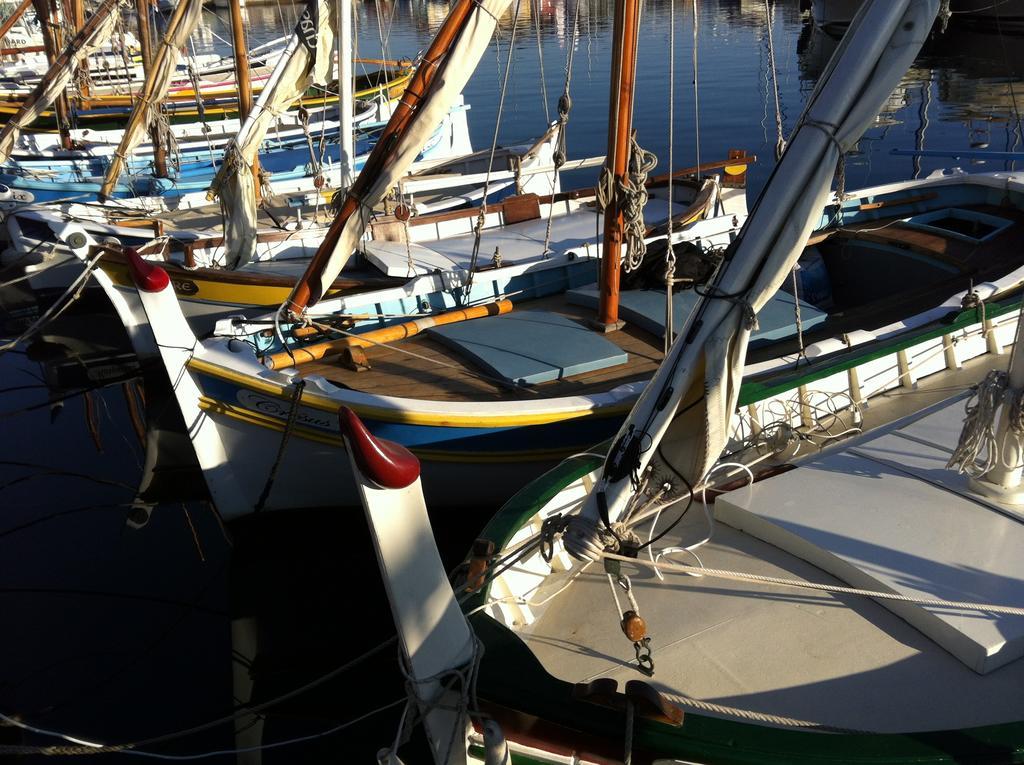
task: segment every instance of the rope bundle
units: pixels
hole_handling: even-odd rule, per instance
[[[630,273],[640,266],[646,254],[645,227],[643,212],[648,199],[646,185],[649,173],[657,164],[657,156],[638,145],[635,130],[630,139],[630,157],[628,171],[621,179],[615,179],[606,165],[596,190],[598,206],[607,214],[607,210],[614,200],[623,217],[623,233],[626,246],[626,255],[622,265],[624,271]]]

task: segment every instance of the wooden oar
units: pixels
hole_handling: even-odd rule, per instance
[[[360,334],[314,344],[287,352],[280,352],[265,356],[262,361],[269,369],[279,369],[318,360],[331,353],[339,353],[348,348],[360,348],[397,341],[417,334],[430,328],[459,322],[475,318],[505,314],[512,310],[512,302],[506,299],[489,304],[451,311]]]

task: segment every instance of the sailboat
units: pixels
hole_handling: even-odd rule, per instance
[[[992,406],[977,407],[982,397],[1010,413],[1024,376],[1014,360],[1009,384],[990,374],[967,407],[969,426],[957,434],[965,394],[804,460],[766,468],[757,448],[722,454],[750,329],[744,319],[744,300],[755,304],[786,278],[810,235],[839,156],[852,145],[918,51],[938,9],[938,0],[881,0],[865,3],[818,88],[715,285],[739,301],[705,300],[606,453],[573,459],[522,491],[486,526],[453,586],[441,564],[427,518],[417,459],[402,446],[377,440],[349,409],[339,414],[399,635],[399,659],[410,682],[407,712],[383,761],[397,762],[410,719],[423,722],[435,762],[848,762],[865,763],[1016,762],[1024,758],[1024,715],[1019,694],[1024,653],[1020,493],[996,475],[985,494],[946,466],[955,454],[972,473],[1020,473],[1020,432],[1001,424],[985,466],[967,443],[992,426]]]
[[[584,200],[562,196],[513,198],[478,229],[474,211],[452,216],[455,234],[419,241],[385,218],[391,240],[362,242],[360,258],[376,267],[368,273],[403,277],[394,287],[335,291],[341,265],[364,232],[351,217],[335,224],[345,238],[325,240],[288,300],[316,304],[307,325],[280,314],[221,322],[210,337],[199,339],[185,319],[170,278],[155,282],[150,266],[128,253],[125,268],[133,277],[145,315],[141,316],[110,281],[106,287],[143,352],[160,351],[187,421],[199,423],[192,435],[214,497],[229,517],[263,503],[279,508],[335,504],[349,477],[338,476],[330,488],[306,477],[336,470],[343,446],[334,429],[333,412],[346,405],[365,418],[373,432],[413,448],[422,460],[427,494],[452,507],[500,500],[525,479],[615,433],[663,357],[665,337],[677,333],[739,230],[742,214],[716,215],[731,198],[724,182],[707,179],[689,188],[690,202],[668,198],[667,177],[660,189],[649,190],[644,237],[651,252],[669,253],[659,219],[674,218],[671,251],[697,288],[674,292],[669,302],[664,288],[628,290],[611,301],[617,265],[595,286],[596,266],[606,246],[593,237],[606,218]],[[1014,176],[951,176],[866,190],[802,213],[817,232],[805,273],[836,268],[836,290],[817,307],[801,297],[801,288],[776,292],[749,323],[758,329],[748,368],[744,408],[758,422],[779,402],[792,419],[814,420],[821,406],[806,394],[809,384],[861,401],[926,375],[960,367],[968,357],[1001,351],[1013,330],[1002,314],[1011,312],[1022,275],[1017,242],[1023,190]],[[264,486],[238,479],[223,465],[244,452],[246,465],[276,475],[273,499],[260,499]],[[594,333],[587,324],[596,303],[606,328],[625,318],[626,330]],[[911,298],[898,295],[899,285],[911,279],[920,285]],[[375,198],[363,185],[355,189],[365,205]],[[380,167],[387,155],[375,152],[366,165]],[[394,180],[384,177],[373,189],[382,193]],[[95,252],[79,240],[82,258]],[[853,260],[872,265],[850,270]]]

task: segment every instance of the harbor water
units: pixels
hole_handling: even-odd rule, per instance
[[[284,743],[261,752],[262,762],[365,762],[394,738],[404,693],[390,615],[363,517],[350,510],[260,514],[228,527],[221,523],[205,492],[162,368],[140,366],[102,292],[87,288],[73,306],[0,358],[0,687],[0,714],[103,745],[155,739],[138,749],[164,755],[206,755],[204,762],[231,762],[239,726],[262,726],[264,744]],[[635,122],[638,143],[658,156],[656,174],[721,160],[734,148],[756,156],[747,176],[752,203],[839,40],[816,28],[798,0],[647,0],[641,20]],[[1024,152],[1019,115],[1024,38],[954,19],[945,31],[937,30],[872,127],[843,164],[845,189],[919,177],[957,167],[973,171],[1016,169],[1011,160],[972,160],[970,151]],[[517,0],[464,91],[474,149],[530,142],[558,117],[560,98],[568,110],[568,157],[602,156],[606,147],[612,1]],[[355,4],[358,57],[413,58],[426,48],[448,9],[446,3],[406,0]],[[446,564],[457,564],[495,507],[469,512],[433,507],[432,518]],[[0,320],[5,338],[17,337],[45,310],[12,270],[0,275]],[[302,6],[274,2],[245,8],[250,46],[290,33]],[[237,712],[232,678],[250,677],[255,701],[288,698],[235,723],[204,725]],[[196,49],[225,51],[229,36],[226,12],[208,5]],[[0,725],[0,743],[46,745],[56,740]],[[597,168],[566,174],[562,188],[594,185]],[[241,634],[258,637],[259,651],[247,654]],[[946,157],[895,155],[892,151],[949,152]],[[92,762],[123,761],[129,754],[92,755]],[[164,741],[161,737],[195,727],[198,732]],[[423,761],[414,741],[408,762]],[[267,480],[236,466],[254,484]]]

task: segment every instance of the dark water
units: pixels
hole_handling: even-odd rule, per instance
[[[387,639],[393,632],[362,516],[339,511],[256,517],[225,529],[205,499],[161,370],[141,370],[127,349],[126,337],[100,293],[87,292],[69,311],[29,342],[0,357],[0,656],[0,709],[37,725],[108,743],[132,741],[187,728],[232,713],[232,668],[252,673],[257,699],[268,699],[301,686]],[[670,31],[675,30],[673,169],[723,158],[729,148],[744,148],[760,158],[750,173],[751,192],[757,194],[772,168],[777,135],[770,60],[775,57],[783,132],[791,129],[837,41],[815,30],[794,0],[775,4],[770,48],[764,2],[699,2],[697,42],[700,147],[698,152],[693,67],[693,4],[679,0],[674,7],[662,0],[644,4],[635,120],[640,143],[660,156],[659,172],[669,169]],[[1020,39],[962,25],[934,37],[847,163],[847,188],[903,179],[963,162],[890,156],[892,148],[962,151],[976,146],[1005,151],[1021,147],[1015,104],[1024,48]],[[569,156],[601,155],[605,147],[611,6],[606,0],[584,0],[573,35],[573,3],[522,0],[517,23],[505,22],[466,89],[474,145],[485,149],[493,138],[509,46],[514,52],[498,134],[499,142],[520,142],[541,133],[566,83],[566,53],[573,47]],[[372,660],[266,713],[265,741],[317,734],[402,695],[391,645]],[[443,2],[361,3],[355,7],[361,56],[413,56],[424,48],[446,12]],[[349,761],[390,741],[396,717],[393,709],[344,732],[264,753],[265,762]],[[446,560],[456,562],[492,507],[474,517],[437,510],[434,521]],[[40,309],[34,296],[17,285],[0,289],[2,335],[15,337]],[[248,8],[248,29],[253,45],[292,27],[298,6],[276,5]],[[152,752],[187,754],[232,747],[231,724],[174,742],[146,747]],[[259,623],[260,653],[253,663],[232,656],[231,621],[248,617]],[[221,47],[226,24],[209,12],[206,29],[196,37],[200,48]],[[1004,169],[1004,162],[969,164],[975,170]],[[10,728],[0,728],[0,740],[21,741]],[[593,182],[595,170],[565,184]],[[24,743],[52,743],[42,736],[27,735]],[[147,502],[136,500],[143,479]]]

